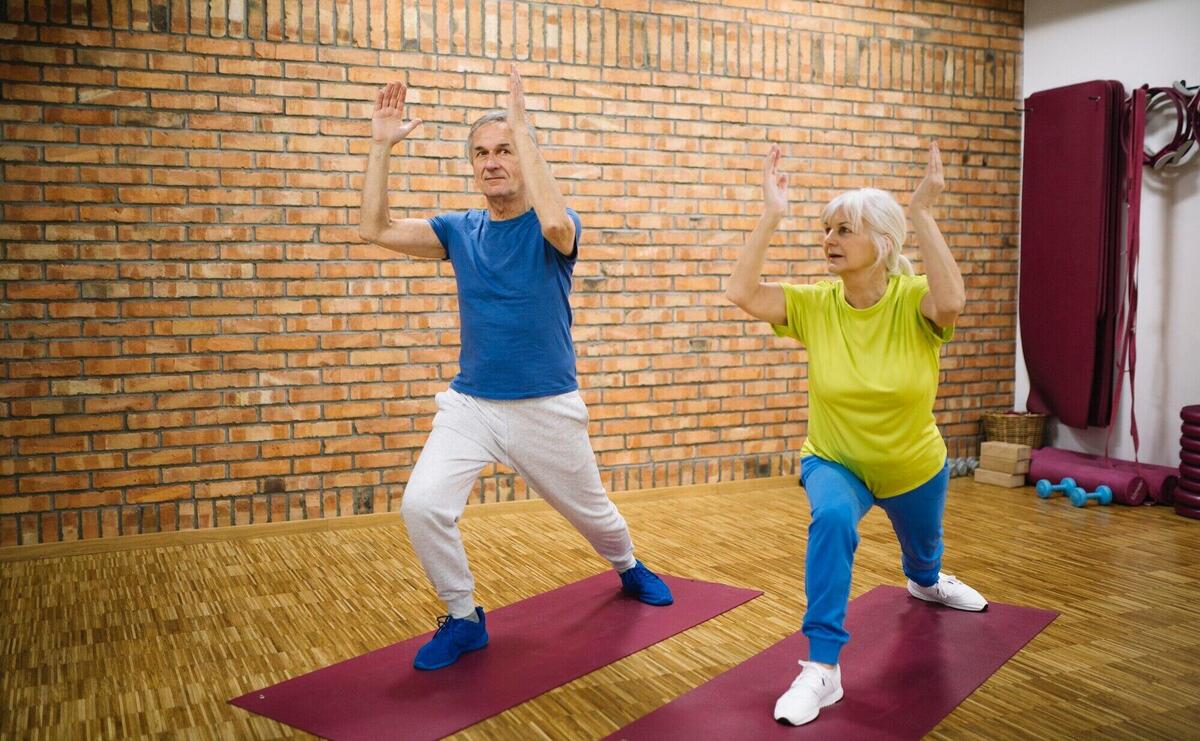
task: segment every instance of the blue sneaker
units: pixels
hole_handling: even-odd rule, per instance
[[[643,603],[655,606],[665,606],[673,603],[673,597],[667,585],[656,575],[644,566],[640,561],[636,561],[634,567],[619,574],[623,590]]]
[[[477,622],[466,619],[454,618],[448,615],[438,618],[438,628],[431,640],[419,649],[412,665],[419,670],[434,670],[446,667],[457,661],[462,654],[484,648],[488,643],[489,638],[486,629],[486,621],[483,609],[476,606]]]

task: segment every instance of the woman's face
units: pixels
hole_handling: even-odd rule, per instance
[[[840,276],[846,273],[869,269],[876,264],[878,257],[875,247],[868,235],[863,231],[856,232],[849,221],[842,212],[838,211],[833,214],[828,222],[824,224],[825,234],[823,245],[828,270],[832,273]]]

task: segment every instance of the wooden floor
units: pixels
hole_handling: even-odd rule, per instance
[[[0,737],[38,739],[158,736],[250,738],[295,737],[300,732],[226,704],[226,699],[430,630],[440,609],[394,516],[372,525],[37,559],[0,555]],[[946,567],[995,601],[1055,609],[1062,615],[944,720],[931,738],[1200,738],[1200,523],[1175,516],[1168,508],[1072,507],[1063,499],[1040,501],[1030,489],[1002,490],[954,479],[946,519]],[[798,629],[803,604],[802,561],[808,515],[803,492],[793,483],[777,479],[662,494],[617,496],[643,560],[660,571],[763,589],[763,597],[463,731],[463,739],[585,739],[603,736],[744,660]],[[494,608],[594,574],[605,566],[560,518],[537,505],[472,508],[462,522],[483,605]],[[875,509],[863,522],[852,596],[881,583],[902,584],[896,546],[884,513]],[[781,692],[792,676],[778,677]]]

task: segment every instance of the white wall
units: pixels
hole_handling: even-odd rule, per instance
[[[1142,462],[1178,465],[1181,406],[1200,403],[1200,154],[1184,167],[1158,172],[1144,167],[1141,209],[1139,297],[1137,326],[1136,407]],[[1196,0],[1076,0],[1026,0],[1023,96],[1042,90],[1097,79],[1118,80],[1129,90],[1148,82],[1154,88],[1184,78],[1191,84],[1200,83],[1200,44],[1195,33],[1200,27],[1200,3]],[[1054,423],[1050,440],[1058,447],[1094,453],[1104,452],[1106,429],[1077,430]],[[1129,393],[1125,391],[1115,418],[1110,451],[1115,457],[1133,459],[1133,447],[1129,432]],[[1024,409],[1030,387],[1018,339],[1015,387],[1016,409]],[[1147,143],[1165,143],[1165,129],[1174,119],[1164,115],[1148,119]]]

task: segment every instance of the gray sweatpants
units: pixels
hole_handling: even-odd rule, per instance
[[[404,493],[401,509],[413,547],[427,574],[452,617],[464,617],[474,612],[474,584],[457,524],[476,479],[484,466],[495,461],[510,466],[587,539],[596,551],[620,571],[635,565],[632,542],[625,522],[603,488],[588,435],[588,411],[578,392],[521,400],[492,400],[471,396],[449,389],[436,395],[438,413]]]

